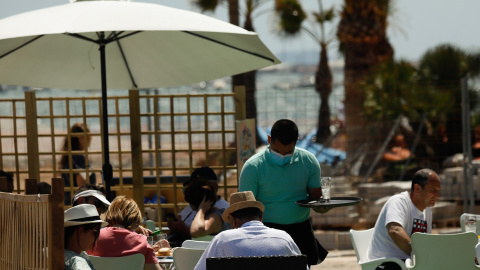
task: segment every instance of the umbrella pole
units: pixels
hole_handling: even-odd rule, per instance
[[[100,47],[101,73],[102,95],[102,115],[103,123],[102,125],[103,135],[104,163],[102,167],[103,173],[103,177],[105,182],[106,194],[107,199],[111,201],[113,199],[111,195],[111,183],[113,176],[113,171],[112,166],[109,159],[109,142],[108,121],[107,98],[106,72],[106,58],[105,53],[104,32],[100,32]]]

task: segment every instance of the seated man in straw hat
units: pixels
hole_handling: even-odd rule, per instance
[[[230,197],[230,205],[224,212],[222,217],[224,221],[230,223],[234,229],[224,231],[215,236],[206,249],[196,266],[195,270],[206,270],[206,258],[213,257],[233,257],[256,256],[291,255],[300,255],[301,253],[299,249],[291,237],[284,231],[266,227],[261,221],[263,216],[264,206],[261,202],[257,201],[251,191],[233,193]]]

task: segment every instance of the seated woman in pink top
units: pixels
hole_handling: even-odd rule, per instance
[[[108,222],[108,226],[100,230],[100,234],[93,249],[86,252],[90,255],[105,257],[120,257],[140,253],[145,256],[145,270],[158,270],[162,269],[159,264],[153,248],[149,246],[146,236],[133,232],[142,222],[142,216],[139,208],[134,200],[123,196],[117,196],[112,202],[105,214],[105,221]]]

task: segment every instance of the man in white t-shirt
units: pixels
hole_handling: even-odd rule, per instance
[[[433,171],[429,169],[421,169],[414,174],[412,178],[411,192],[406,191],[393,196],[386,202],[381,211],[375,225],[373,238],[367,253],[370,260],[378,258],[389,257],[393,257],[405,260],[410,257],[411,251],[410,238],[413,233],[418,232],[431,233],[432,225],[432,213],[431,209],[439,197],[441,185],[438,175]],[[401,269],[395,264],[390,264],[386,264],[378,267],[377,269]]]
[[[188,204],[175,218],[167,216],[167,223],[171,233],[168,239],[172,247],[180,246],[184,240],[191,239],[190,232],[190,227],[198,211],[194,211]],[[212,184],[215,188],[215,192],[219,191],[218,190],[218,180],[217,176],[214,171],[210,168],[205,166],[205,167],[198,168],[193,171],[189,180],[183,183],[184,187],[188,186],[188,184],[197,179],[205,178],[209,179]],[[214,206],[220,209],[224,209],[228,208],[229,204],[226,200],[217,195],[217,200]]]

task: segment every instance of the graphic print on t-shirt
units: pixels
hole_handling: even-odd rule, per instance
[[[417,232],[426,233],[427,231],[427,222],[424,220],[414,218],[413,221],[412,234]]]

